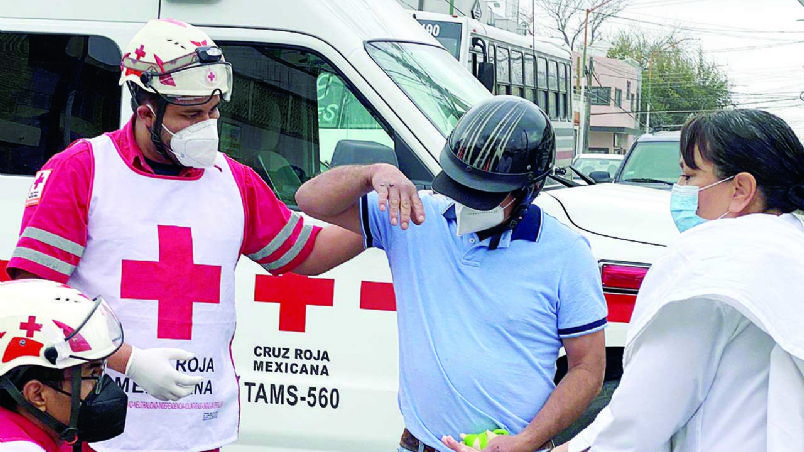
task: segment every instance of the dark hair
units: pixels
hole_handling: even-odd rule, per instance
[[[701,114],[688,120],[681,130],[680,144],[681,156],[688,167],[698,169],[694,157],[696,147],[704,160],[714,164],[716,175],[721,179],[733,176],[741,172],[748,172],[756,178],[758,189],[766,200],[766,209],[778,209],[784,213],[804,208],[804,147],[786,122],[773,114],[764,111],[747,109],[734,109]]]
[[[32,365],[16,367],[4,375],[17,389],[21,391],[25,384],[32,380],[37,380],[41,382],[55,382],[64,380],[64,370]],[[13,411],[15,411],[18,404],[5,389],[0,389],[0,407]]]
[[[126,82],[131,95],[131,103],[132,111],[136,111],[139,106],[145,104],[149,104],[156,109],[161,99],[158,94],[147,91],[138,85],[129,81]]]

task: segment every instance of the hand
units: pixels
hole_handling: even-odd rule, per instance
[[[495,435],[492,433],[488,436],[489,440],[486,446],[482,451],[487,452],[524,452],[530,450],[522,441],[519,435]],[[477,449],[466,445],[462,442],[457,441],[450,435],[442,437],[442,443],[451,449],[456,452],[474,452],[482,449]]]
[[[196,384],[202,382],[203,378],[189,375],[178,372],[170,360],[187,360],[192,358],[194,354],[185,350],[174,348],[160,348],[140,349],[133,346],[125,371],[125,375],[131,378],[149,394],[159,400],[166,401],[174,401],[185,397],[193,392]]]
[[[380,210],[388,211],[391,224],[395,225],[399,224],[402,229],[408,229],[410,219],[416,224],[421,224],[425,218],[424,209],[415,186],[398,168],[388,164],[377,164],[372,167],[371,184],[374,190],[378,193]]]

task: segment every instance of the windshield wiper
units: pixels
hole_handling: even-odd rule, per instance
[[[572,171],[580,178],[589,185],[595,185],[596,181],[584,174],[579,170],[571,165],[568,168]]]
[[[623,182],[627,182],[648,183],[659,183],[667,185],[673,185],[673,183],[662,180],[649,178],[632,178],[630,179],[626,179],[621,181]]]

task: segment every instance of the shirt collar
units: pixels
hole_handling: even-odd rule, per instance
[[[508,230],[501,235],[498,247],[504,248],[508,246],[512,240],[525,240],[537,242],[541,232],[542,218],[543,213],[539,207],[532,204],[529,207],[525,215],[513,231]],[[456,221],[455,201],[450,201],[442,210],[442,215],[448,220]],[[489,242],[491,238],[488,238],[481,243]]]
[[[57,452],[59,449],[59,445],[39,426],[20,414],[0,407],[1,413],[8,421],[14,424],[47,452]]]
[[[134,131],[135,116],[133,114],[131,118],[121,131],[120,139],[118,142],[118,148],[121,156],[128,165],[136,170],[152,175],[156,175],[153,169],[147,162],[135,138]],[[204,169],[196,168],[183,168],[177,177],[184,179],[195,179],[199,178],[203,175]]]

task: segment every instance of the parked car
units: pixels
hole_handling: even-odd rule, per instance
[[[652,134],[644,134],[635,141],[627,153],[623,162],[613,179],[615,183],[642,185],[654,188],[670,189],[678,179],[681,173],[679,164],[680,156],[680,132],[659,132]]]
[[[597,182],[608,182],[613,179],[624,158],[623,154],[600,154],[591,153],[587,154],[581,154],[574,157],[571,164],[572,167],[578,170],[583,174],[593,179]]]

